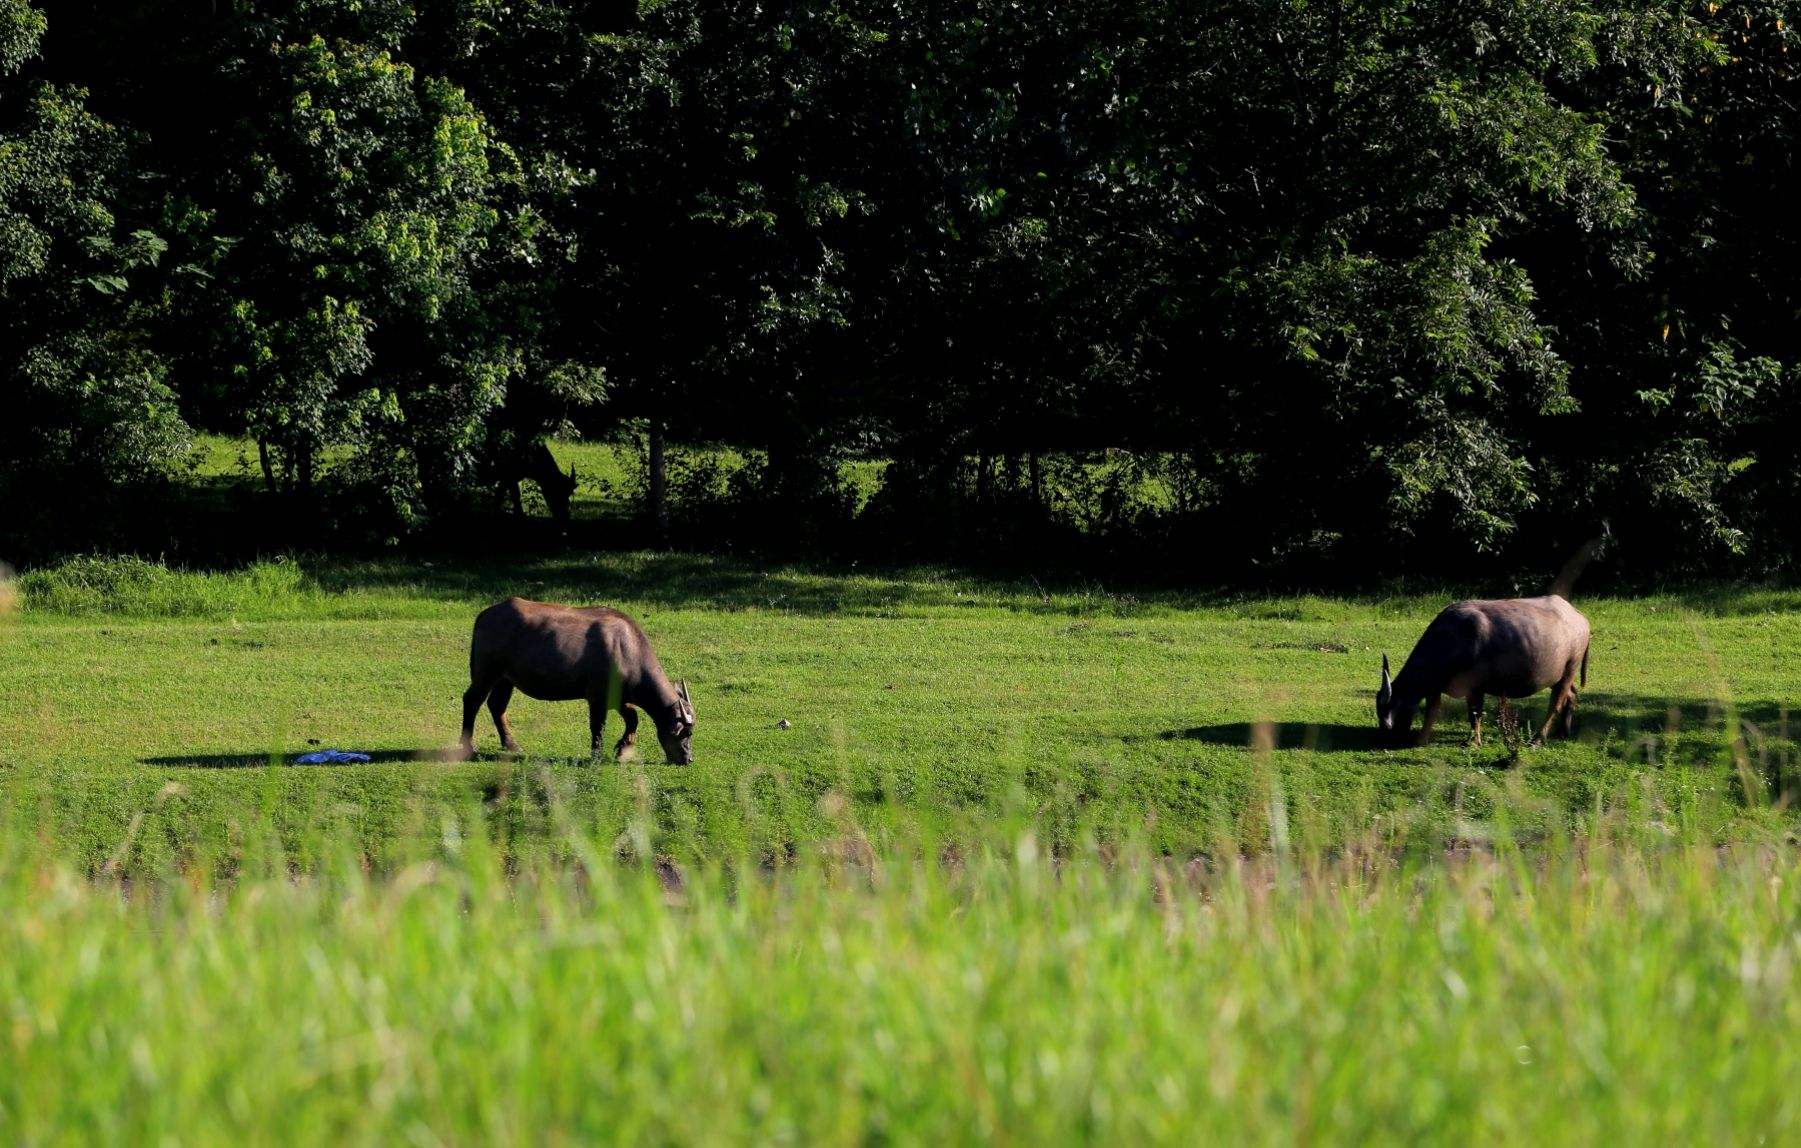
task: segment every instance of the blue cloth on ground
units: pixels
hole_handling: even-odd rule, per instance
[[[297,764],[358,763],[365,763],[371,761],[370,754],[342,751],[333,749],[313,752],[301,755],[295,759]]]

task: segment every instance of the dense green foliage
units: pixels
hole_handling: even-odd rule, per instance
[[[153,275],[169,245],[152,230],[132,227],[131,166],[123,133],[88,110],[81,89],[23,77],[20,70],[40,49],[44,15],[22,0],[0,3],[0,344],[7,348],[0,369],[0,498],[8,531],[53,531],[56,518],[87,495],[142,481],[184,448],[186,431],[163,364],[147,346],[144,328],[156,316],[155,290],[141,282]]]
[[[0,8],[0,322],[8,339],[0,477],[14,560],[102,536],[45,499],[139,491],[182,461],[189,426],[253,437],[266,496],[305,537],[336,524],[394,537],[491,510],[526,444],[557,431],[636,427],[652,450],[645,495],[678,544],[1011,553],[1088,538],[1180,560],[1194,576],[1269,570],[1323,580],[1375,569],[1452,570],[1475,553],[1541,567],[1611,520],[1625,572],[1790,569],[1800,508],[1797,176],[1798,4],[1578,0],[1189,4],[650,3],[220,3],[204,16],[155,4],[8,3]],[[730,444],[753,462],[728,482],[664,462],[663,445]],[[851,457],[886,459],[882,487],[860,512],[840,474]],[[1134,499],[1148,476],[1168,497]]]

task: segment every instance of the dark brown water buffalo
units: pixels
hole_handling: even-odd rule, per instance
[[[470,686],[463,696],[462,751],[472,754],[475,716],[485,699],[505,749],[519,750],[504,715],[515,687],[535,700],[584,700],[588,703],[592,755],[600,757],[607,710],[618,709],[626,728],[614,751],[621,757],[634,745],[639,709],[650,715],[669,763],[689,764],[695,715],[685,683],[672,683],[664,672],[643,630],[631,617],[609,607],[572,607],[511,598],[483,610],[474,623],[470,656]]]
[[[1418,741],[1428,739],[1444,694],[1467,699],[1473,743],[1480,744],[1482,710],[1486,694],[1497,695],[1506,709],[1509,699],[1526,698],[1549,686],[1553,690],[1548,715],[1534,742],[1542,742],[1561,715],[1561,734],[1571,735],[1578,673],[1585,687],[1590,630],[1588,621],[1561,596],[1555,594],[1534,598],[1462,601],[1445,608],[1424,631],[1399,675],[1391,678],[1387,656],[1383,657],[1381,686],[1375,701],[1379,726],[1399,740],[1406,735],[1422,702],[1426,710]]]

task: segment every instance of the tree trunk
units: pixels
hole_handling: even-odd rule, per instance
[[[1042,478],[1039,453],[1034,450],[1028,453],[1028,461],[1029,479],[1032,499],[1035,506],[1042,509],[1043,505]]]
[[[667,544],[669,532],[669,520],[667,502],[667,486],[664,431],[660,422],[652,421],[649,426],[648,441],[648,512],[656,544],[661,547]]]
[[[261,470],[265,480],[266,489],[271,493],[277,493],[277,486],[268,441],[260,436],[257,440],[257,445]]]

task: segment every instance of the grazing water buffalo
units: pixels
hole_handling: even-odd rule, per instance
[[[552,516],[560,528],[566,531],[570,524],[570,503],[579,480],[573,462],[566,474],[560,469],[547,445],[539,441],[503,460],[500,469],[503,486],[509,494],[515,513],[521,517],[526,515],[520,487],[521,481],[530,480],[537,485]]]
[[[1561,596],[1554,594],[1536,598],[1462,601],[1445,608],[1425,630],[1398,676],[1390,677],[1387,655],[1383,656],[1381,685],[1375,701],[1379,726],[1399,740],[1407,732],[1422,701],[1426,706],[1419,742],[1428,739],[1444,694],[1467,699],[1473,744],[1480,744],[1482,710],[1486,694],[1499,695],[1504,711],[1510,698],[1526,698],[1549,686],[1553,688],[1549,713],[1534,742],[1543,742],[1561,714],[1561,734],[1572,734],[1578,672],[1585,687],[1590,630],[1588,621]]]
[[[614,751],[621,757],[634,745],[640,707],[651,717],[669,763],[690,764],[694,713],[685,683],[672,683],[664,672],[643,630],[631,617],[607,607],[575,607],[535,602],[514,597],[483,610],[474,623],[470,656],[470,686],[464,695],[461,743],[465,755],[473,752],[474,717],[485,699],[505,750],[518,751],[504,714],[515,687],[535,700],[584,700],[588,703],[592,756],[600,757],[607,710],[619,709],[626,728]]]

